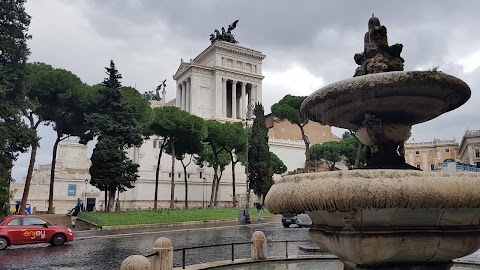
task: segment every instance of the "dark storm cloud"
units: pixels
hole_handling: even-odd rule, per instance
[[[455,137],[459,141],[465,129],[480,129],[480,125],[474,121],[479,112],[480,95],[476,93],[480,87],[480,38],[477,34],[480,24],[478,17],[480,2],[475,0],[457,1],[329,1],[245,0],[241,1],[225,0],[205,1],[105,0],[66,1],[54,0],[30,0],[27,5],[27,10],[32,16],[31,32],[33,39],[30,43],[32,54],[30,61],[40,61],[72,71],[89,84],[101,82],[104,76],[103,68],[113,58],[123,76],[123,84],[135,86],[142,92],[152,90],[160,80],[167,78],[167,99],[174,99],[174,83],[172,78],[182,58],[187,61],[208,47],[210,34],[239,18],[239,23],[233,32],[241,45],[261,51],[267,55],[263,67],[264,76],[263,101],[268,113],[270,105],[287,93],[306,95],[322,85],[351,77],[356,67],[353,58],[354,54],[363,50],[363,36],[367,29],[367,22],[373,11],[387,28],[390,44],[401,43],[405,46],[402,55],[405,59],[405,70],[428,69],[435,66],[466,81],[472,87],[472,97],[463,107],[428,122],[413,127],[413,136],[417,140],[431,140],[435,137],[447,139]],[[50,163],[51,142],[45,140],[38,154],[37,164]],[[20,156],[17,169],[28,163],[28,154]],[[26,173],[14,168],[14,176],[20,180]],[[49,138],[50,128],[42,129],[42,137]]]

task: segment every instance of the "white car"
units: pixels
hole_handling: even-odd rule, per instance
[[[303,213],[302,214],[298,214],[296,217],[296,223],[298,227],[310,227],[312,225],[312,221],[310,217],[307,214]]]

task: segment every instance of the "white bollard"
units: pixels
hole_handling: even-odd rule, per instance
[[[153,255],[152,266],[152,270],[172,270],[173,268],[173,249],[171,241],[167,238],[163,237],[160,237],[155,241],[153,249],[153,253],[158,252],[158,255],[154,256]]]
[[[267,257],[267,240],[265,234],[261,231],[255,231],[252,236],[251,257],[252,260],[265,260]]]
[[[151,264],[149,260],[145,257],[141,255],[132,255],[128,257],[121,263],[120,270],[151,270]]]

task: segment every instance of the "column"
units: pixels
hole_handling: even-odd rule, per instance
[[[262,103],[262,85],[260,84],[259,83],[256,87],[256,99],[255,99],[257,103]]]
[[[227,80],[226,78],[222,78],[222,115],[223,117],[227,117]]]
[[[189,112],[191,111],[191,80],[189,77],[186,81],[186,111]]]
[[[181,84],[179,84],[177,85],[176,94],[176,107],[180,108],[181,104]]]
[[[252,102],[255,103],[257,102],[256,95],[256,91],[257,85],[252,85],[250,90],[250,94],[248,98],[249,98],[248,103],[248,107],[249,113],[248,111],[250,118],[253,114],[253,111],[255,104],[252,104]]]
[[[232,117],[233,119],[237,119],[237,107],[236,109],[237,102],[236,91],[237,81],[233,81],[232,84],[232,107],[231,105],[232,111]]]
[[[181,109],[184,110],[186,109],[186,81],[183,81],[182,84],[182,98]]]
[[[242,118],[246,117],[246,83],[244,82],[242,82],[241,95],[241,105],[240,110],[241,118],[244,119]]]

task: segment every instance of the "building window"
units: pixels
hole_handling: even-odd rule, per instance
[[[178,178],[181,178],[181,173],[178,173]]]
[[[429,154],[434,154],[434,150],[429,150]]]
[[[432,162],[432,164],[430,164],[430,170],[433,170],[431,171],[435,170],[435,166]]]
[[[418,164],[415,166],[419,169],[421,169],[421,165],[419,164]]]
[[[418,150],[414,152],[416,153],[414,154],[419,155],[419,151]]]
[[[475,157],[478,157],[476,158],[480,157],[480,149],[475,149]]]
[[[76,184],[68,184],[68,196],[76,196]]]
[[[450,152],[450,149],[445,149],[445,152],[448,153]]]
[[[479,167],[480,167],[480,162],[476,162],[476,166]]]
[[[202,180],[203,176],[203,172],[199,172],[199,176]]]
[[[172,173],[167,174],[170,175],[167,177],[171,178],[172,177]]]
[[[157,148],[157,140],[153,140],[153,148]]]
[[[190,174],[187,174],[187,178],[190,178]]]

